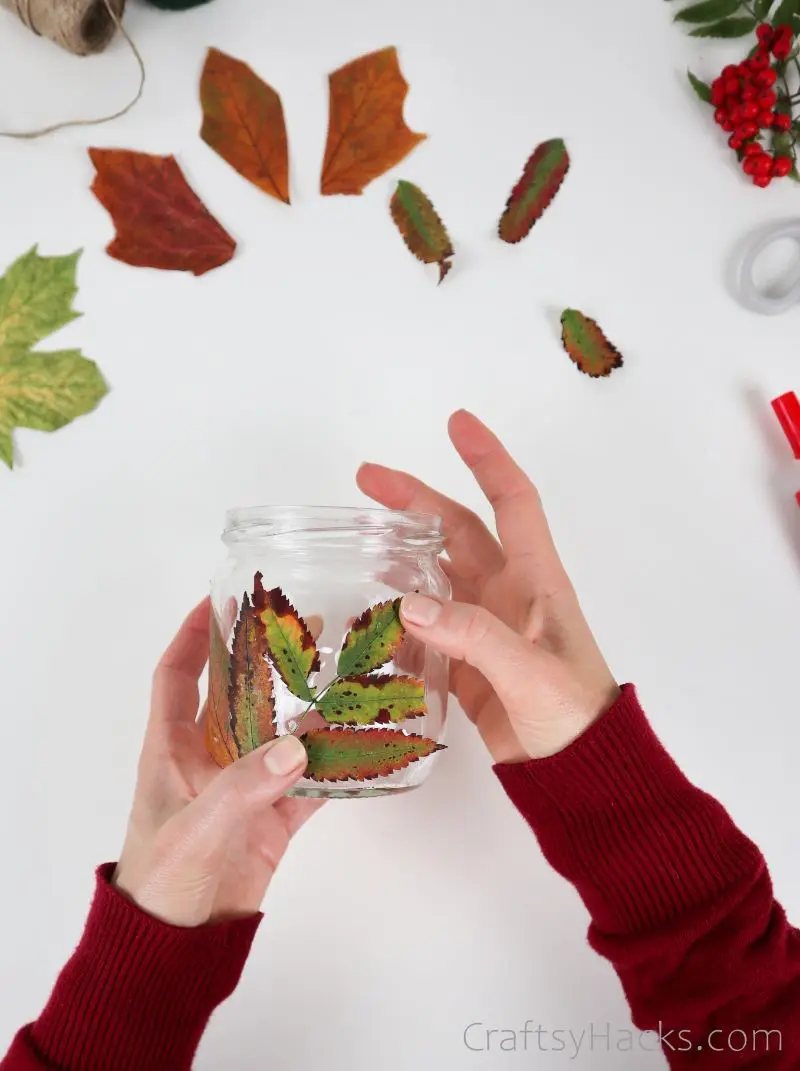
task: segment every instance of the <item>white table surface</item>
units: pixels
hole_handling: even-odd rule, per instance
[[[671,7],[656,1],[366,0],[218,1],[174,17],[133,3],[126,21],[148,63],[145,98],[127,118],[93,131],[75,130],[32,144],[0,142],[0,268],[37,242],[47,255],[81,248],[78,306],[86,314],[52,341],[96,358],[113,388],[97,412],[54,435],[18,432],[19,469],[0,471],[0,636],[4,754],[0,779],[0,1049],[40,1008],[80,932],[97,862],[116,857],[123,836],[154,662],[219,560],[222,514],[229,505],[290,501],[359,503],[352,473],[364,456],[409,468],[481,509],[480,497],[445,439],[447,413],[467,405],[496,428],[539,484],[559,544],[616,675],[636,681],[656,728],[690,776],[719,797],[768,856],[779,897],[800,918],[800,856],[797,851],[798,645],[799,474],[768,406],[770,397],[798,386],[798,310],[770,320],[742,310],[730,294],[725,274],[738,243],[753,227],[800,212],[800,189],[787,180],[761,192],[736,175],[723,139],[685,84],[686,65],[709,77],[742,47],[693,42],[670,23]],[[544,864],[532,837],[506,800],[470,727],[454,710],[447,757],[428,786],[401,799],[331,804],[297,841],[269,893],[266,918],[238,993],[212,1020],[198,1068],[344,1071],[531,1067],[662,1068],[661,1055],[607,1053],[468,1052],[462,1038],[468,1023],[518,1030],[530,1019],[550,1030],[631,1027],[619,982],[585,944],[587,915],[576,894]],[[202,278],[130,268],[105,256],[113,225],[90,191],[89,144],[175,153],[199,194],[241,243],[234,262]],[[405,115],[429,140],[358,199],[317,194],[327,116],[326,74],[344,61],[393,43],[412,88]],[[282,94],[291,144],[293,206],[288,209],[247,184],[200,141],[197,79],[208,44],[247,60]],[[136,67],[120,41],[101,57],[81,62],[29,34],[0,12],[0,125],[22,127],[114,108],[130,94]],[[493,227],[533,145],[550,136],[566,137],[574,165],[557,202],[522,246],[500,244]],[[405,250],[388,216],[387,201],[399,175],[421,184],[444,216],[457,247],[454,270],[443,286]],[[568,305],[596,316],[625,355],[625,366],[605,382],[582,377],[559,348],[558,313]],[[782,248],[771,255],[773,269],[792,259]]]

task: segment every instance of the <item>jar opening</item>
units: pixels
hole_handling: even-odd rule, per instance
[[[318,539],[351,539],[370,542],[388,540],[416,548],[434,549],[443,544],[440,517],[429,514],[375,508],[307,506],[263,506],[234,508],[227,512],[222,540],[227,544],[250,542],[279,537]]]

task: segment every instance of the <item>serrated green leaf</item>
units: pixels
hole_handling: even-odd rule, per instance
[[[749,17],[732,17],[710,25],[697,27],[691,31],[690,36],[697,37],[727,39],[739,38],[750,34],[755,28],[757,24],[756,19]]]
[[[372,780],[404,768],[416,761],[444,748],[431,739],[404,733],[400,730],[380,729],[327,728],[310,731],[300,738],[306,749],[308,760],[305,776],[316,781]]]
[[[402,642],[405,631],[399,615],[400,598],[369,607],[355,620],[343,644],[337,663],[337,674],[342,677],[367,674],[384,665],[391,660]]]
[[[438,265],[440,284],[452,266],[450,259],[454,254],[452,243],[442,221],[428,197],[417,185],[400,179],[390,204],[390,211],[407,247],[422,263]]]
[[[701,24],[713,22],[735,14],[741,8],[741,0],[700,0],[700,2],[692,4],[676,13],[675,20],[695,24]]]
[[[61,257],[40,257],[35,247],[14,263],[0,280],[0,457],[9,467],[13,467],[13,429],[21,427],[44,431],[54,431],[94,408],[109,390],[95,363],[85,358],[76,350],[43,353],[31,352],[31,347],[80,315],[71,308],[76,291],[75,274],[80,251]]]
[[[771,21],[774,26],[778,26],[786,24],[792,25],[793,16],[797,15],[800,10],[800,0],[782,0],[773,15]]]
[[[561,186],[569,170],[570,158],[564,141],[558,137],[538,145],[527,162],[522,175],[510,194],[497,231],[503,241],[513,244],[525,238],[553,200]]]
[[[232,730],[240,756],[248,754],[275,736],[274,705],[272,679],[267,656],[267,642],[265,626],[245,593],[234,629],[230,666],[229,703]]]
[[[569,355],[581,371],[592,377],[596,378],[608,376],[613,369],[623,365],[622,355],[609,341],[596,322],[578,310],[566,309],[561,317],[563,345]]]
[[[306,701],[311,701],[315,694],[308,682],[308,676],[320,669],[319,653],[312,635],[306,623],[286,597],[281,589],[277,587],[267,592],[262,586],[262,575],[259,571],[254,578],[253,605],[265,627],[270,660],[282,679],[293,694]]]
[[[354,725],[366,725],[380,723],[394,723],[424,715],[426,710],[424,681],[414,677],[398,675],[362,675],[341,678],[333,683],[323,696],[317,700],[316,707],[328,722],[335,724]]]
[[[699,98],[706,103],[710,103],[711,97],[711,90],[709,85],[696,77],[691,71],[687,71],[687,76],[690,84]]]

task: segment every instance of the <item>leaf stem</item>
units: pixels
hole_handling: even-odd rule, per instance
[[[308,706],[299,716],[296,720],[294,729],[292,731],[293,735],[297,735],[302,723],[317,703],[327,692],[331,687],[343,678],[337,675],[325,687],[321,692],[315,694]]]

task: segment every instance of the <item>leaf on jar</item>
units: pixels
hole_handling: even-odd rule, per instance
[[[265,627],[245,592],[234,631],[230,666],[229,699],[232,732],[235,738],[240,756],[246,755],[274,737],[276,729],[274,713],[273,687],[270,666],[267,660],[268,647]]]
[[[444,225],[431,202],[423,191],[411,182],[400,180],[390,203],[390,212],[408,248],[417,259],[427,264],[438,264],[440,284],[452,266],[450,259],[454,254],[452,243]]]
[[[360,57],[331,73],[329,77],[329,126],[321,178],[322,195],[343,194],[360,194],[368,183],[399,163],[426,135],[412,132],[404,122],[403,107],[408,90],[408,84],[400,71],[396,49],[389,47]]]
[[[578,310],[568,309],[561,316],[562,332],[562,342],[568,354],[581,371],[592,377],[596,378],[608,376],[614,369],[623,365],[623,358],[620,352],[612,345],[596,322]]]
[[[363,675],[381,667],[392,659],[403,641],[405,630],[399,615],[400,597],[369,607],[354,622],[344,641],[337,663],[337,672],[339,676]]]
[[[426,715],[425,690],[424,681],[416,677],[397,675],[346,676],[336,680],[318,700],[315,706],[330,723],[347,725],[393,723]]]
[[[117,230],[116,236],[106,249],[110,256],[133,266],[188,271],[199,276],[231,260],[237,244],[211,214],[188,184],[174,156],[160,156],[126,150],[89,148],[89,154],[97,172],[91,190],[110,214]]]
[[[201,138],[242,176],[266,193],[289,205],[289,165],[287,137],[281,98],[273,88],[261,80],[247,64],[212,47],[208,52],[201,78],[200,92],[203,115]]]
[[[219,767],[226,767],[235,761],[239,754],[238,746],[232,728],[229,701],[230,668],[231,658],[216,614],[212,606],[210,613],[210,643],[208,696],[206,712],[205,737],[207,750]]]
[[[265,627],[269,656],[275,668],[284,682],[293,694],[309,702],[314,698],[314,692],[307,681],[310,674],[320,669],[320,658],[313,636],[308,626],[279,587],[265,592],[262,582],[262,575],[259,571],[254,578],[253,605]]]
[[[563,139],[554,139],[540,144],[529,158],[521,177],[512,191],[499,224],[499,237],[507,243],[516,243],[526,237],[555,197],[570,167],[570,159]]]
[[[369,780],[388,775],[445,747],[431,739],[392,729],[370,729],[324,728],[309,731],[300,738],[306,749],[308,760],[305,776],[315,781]]]

